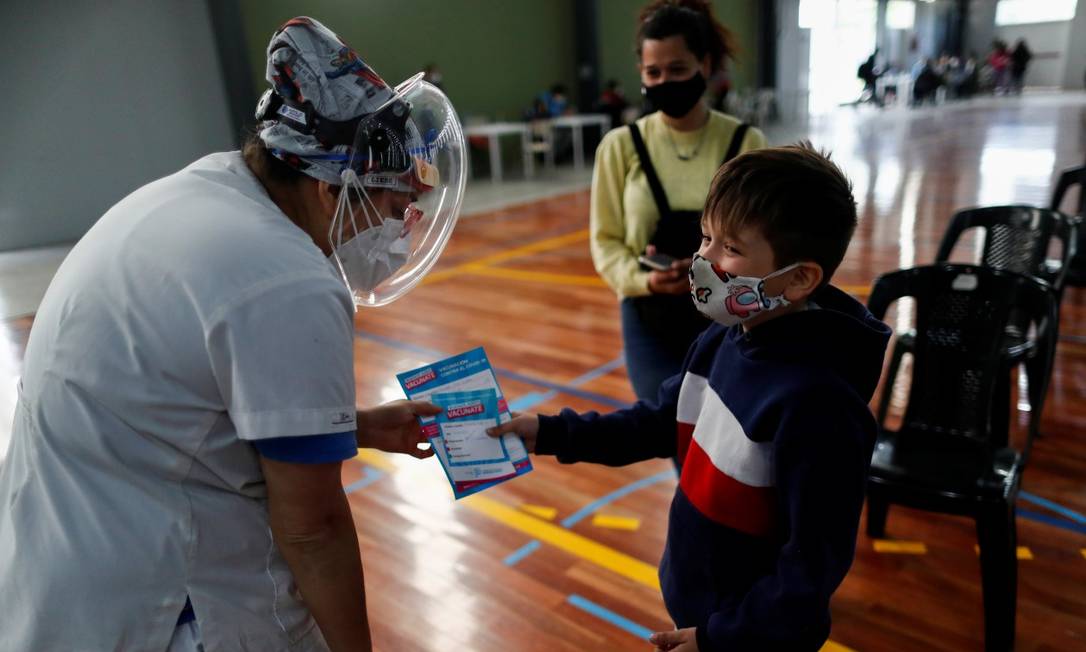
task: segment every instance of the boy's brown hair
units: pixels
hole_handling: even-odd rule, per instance
[[[703,219],[727,236],[734,236],[744,229],[755,227],[772,247],[777,269],[801,260],[818,263],[823,271],[822,285],[828,284],[844,256],[857,223],[856,203],[853,196],[851,183],[839,167],[831,161],[828,154],[818,151],[806,140],[793,145],[755,150],[742,154],[723,165],[714,177],[707,200]]]

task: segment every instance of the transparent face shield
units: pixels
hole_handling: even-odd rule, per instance
[[[343,181],[330,230],[331,258],[352,293],[356,305],[376,307],[392,302],[418,284],[437,260],[446,245],[459,215],[465,184],[465,148],[462,130],[452,105],[441,91],[421,78],[419,74],[396,87],[396,97],[359,123],[349,164],[341,174]]]

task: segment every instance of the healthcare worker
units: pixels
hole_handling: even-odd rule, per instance
[[[9,456],[0,471],[0,649],[16,651],[83,650],[369,650],[371,646],[357,533],[342,486],[340,465],[361,446],[425,456],[416,416],[438,411],[428,403],[404,401],[356,411],[353,342],[355,306],[385,305],[418,283],[442,251],[457,218],[463,190],[464,139],[455,112],[441,91],[415,77],[392,89],[333,33],[312,18],[290,20],[274,34],[267,51],[267,77],[273,87],[258,104],[259,131],[240,152],[213,154],[134,192],[107,212],[72,250],[55,277],[35,318],[25,358]],[[391,374],[393,369],[363,369],[369,374]]]

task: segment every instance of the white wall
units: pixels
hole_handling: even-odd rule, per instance
[[[1062,85],[1064,89],[1084,89],[1086,73],[1086,0],[1078,0],[1076,15],[1070,25],[1068,41],[1066,52],[1067,57]]]
[[[231,148],[232,137],[222,79],[205,2],[194,0],[107,0],[0,0],[0,23],[6,27],[0,52],[4,65],[5,96],[0,105],[0,142],[4,147],[0,176],[0,251],[76,240],[114,203],[144,183],[177,170],[205,153]]]
[[[777,53],[776,70],[778,104],[782,117],[789,122],[801,121],[806,115],[809,95],[808,76],[810,48],[810,30],[798,28],[799,0],[780,0],[777,7]]]
[[[1023,38],[1034,55],[1028,65],[1024,83],[1028,86],[1058,87],[1062,85],[1067,64],[1067,45],[1070,34],[1071,23],[1067,21],[1058,22],[1036,23],[1018,25],[996,26],[996,37],[1002,39],[1012,49],[1019,38]]]
[[[1086,0],[1078,0],[1076,15],[1073,21],[1054,22],[1001,26],[995,26],[996,0],[971,0],[965,38],[965,49],[975,51],[982,59],[988,55],[993,38],[1000,38],[1012,46],[1019,36],[1025,38],[1034,55],[1027,72],[1025,83],[1030,86],[1051,86],[1069,89],[1082,89],[1086,72]]]

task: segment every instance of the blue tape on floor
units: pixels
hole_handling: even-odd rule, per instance
[[[1055,502],[1024,491],[1019,491],[1019,498],[1052,511],[1064,517],[1081,524],[1086,524],[1086,516],[1069,508],[1063,506]]]
[[[504,564],[508,566],[512,566],[518,563],[526,557],[539,549],[541,545],[538,540],[533,540],[526,544],[516,551],[507,556],[504,560]]]
[[[497,367],[493,370],[500,375],[518,381],[603,404],[615,408],[622,408],[629,407],[630,403],[600,394],[579,389],[567,385],[536,378]],[[356,335],[360,338],[377,342],[390,347],[412,352],[428,358],[437,359],[448,357],[448,353],[399,341],[391,338],[362,331],[356,331]],[[617,360],[603,366],[616,364]],[[588,373],[596,373],[599,369]]]
[[[567,598],[568,603],[589,613],[639,638],[646,640],[655,632],[574,593]]]
[[[634,482],[608,494],[590,503],[562,521],[561,525],[567,528],[571,527],[603,506],[647,486],[663,481],[676,478],[676,473],[674,469],[670,469]]]
[[[1086,525],[1082,525],[1045,514],[1022,509],[1017,509],[1017,515],[1024,518],[1051,525],[1086,535]]]
[[[383,477],[384,473],[377,469],[368,466],[364,468],[364,474],[363,478],[348,485],[344,489],[345,493],[349,494],[359,490],[369,485]]]
[[[545,393],[531,392],[521,396],[509,403],[509,410],[512,412],[526,411],[542,403],[549,401],[557,396],[559,392],[553,391],[549,391]]]

